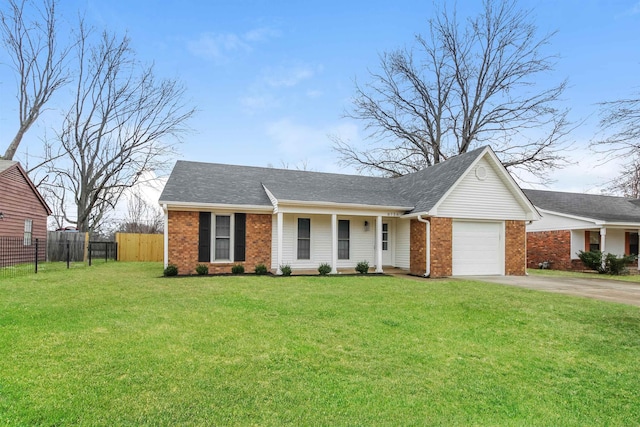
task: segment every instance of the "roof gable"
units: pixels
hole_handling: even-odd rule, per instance
[[[45,210],[47,215],[51,215],[52,211],[44,199],[31,180],[28,176],[27,172],[23,169],[19,162],[6,160],[0,160],[0,175],[8,174],[14,167],[16,171],[21,175],[25,182],[29,187]]]

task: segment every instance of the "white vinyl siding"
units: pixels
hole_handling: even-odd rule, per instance
[[[293,269],[316,270],[321,263],[331,264],[332,260],[331,223],[331,215],[311,215],[283,214],[283,246],[282,263],[290,265]],[[338,260],[337,268],[355,268],[357,262],[365,260],[372,266],[375,262],[375,227],[370,226],[375,223],[375,217],[355,216],[338,216],[338,220],[350,220],[350,233],[349,240],[350,258],[346,260]],[[310,259],[306,260],[297,259],[297,232],[298,218],[310,218]],[[277,216],[273,215],[272,225],[273,229],[272,236],[272,268],[277,268]],[[365,220],[369,223],[368,231],[364,225]]]
[[[400,219],[396,221],[395,234],[395,266],[400,268],[409,269],[410,267],[410,220],[406,219]]]
[[[545,212],[541,212],[542,218],[527,225],[527,232],[562,230],[577,229],[579,228],[584,229],[588,229],[594,226],[594,222],[585,221],[577,219]]]
[[[496,171],[490,162],[483,158],[471,169],[461,181],[437,208],[437,216],[442,217],[479,219],[514,220],[527,220],[527,208],[520,204],[503,179]],[[484,169],[484,173],[476,173],[479,167]],[[482,179],[477,177],[482,175]]]

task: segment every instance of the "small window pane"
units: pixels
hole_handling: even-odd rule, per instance
[[[230,237],[230,216],[216,216],[216,237]]]
[[[298,242],[298,249],[297,258],[302,260],[303,259],[307,260],[310,259],[310,239],[299,239]]]
[[[339,220],[338,223],[338,239],[349,239],[349,225],[350,221],[348,220]]]
[[[230,259],[230,239],[226,238],[216,238],[215,245],[215,258],[218,260]]]
[[[634,255],[638,255],[639,241],[638,237],[638,233],[630,233],[629,236],[629,254]]]
[[[298,238],[310,238],[310,219],[308,218],[299,218],[298,221]]]

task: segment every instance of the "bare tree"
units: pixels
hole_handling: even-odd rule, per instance
[[[55,92],[69,81],[69,75],[65,66],[65,62],[70,50],[67,46],[62,48],[58,44],[58,23],[56,15],[57,0],[44,0],[41,7],[36,6],[32,0],[8,0],[5,10],[0,10],[0,31],[4,47],[11,60],[11,65],[16,75],[19,126],[15,135],[6,150],[3,158],[9,161],[13,158],[25,134],[36,121],[47,103]]]
[[[554,33],[539,37],[529,11],[519,10],[515,0],[485,0],[480,14],[461,27],[455,13],[442,9],[429,23],[428,36],[417,35],[414,48],[398,50],[380,55],[380,72],[370,72],[371,81],[362,86],[356,82],[354,105],[345,116],[363,121],[372,144],[364,148],[358,148],[350,142],[333,136],[334,147],[340,154],[343,163],[376,173],[393,176],[402,175],[440,162],[452,156],[466,152],[481,144],[490,144],[507,167],[523,170],[541,178],[546,169],[562,166],[564,160],[560,152],[563,140],[568,131],[567,111],[555,107],[566,87],[566,80],[549,88],[537,89],[536,82],[553,70],[555,57],[544,55],[543,51]]]
[[[605,136],[592,142],[591,147],[598,153],[604,155],[604,162],[616,159],[633,159],[623,162],[622,171],[614,181],[611,189],[628,197],[640,198],[640,92],[635,97],[600,103],[600,128]]]
[[[139,190],[130,193],[128,198],[126,219],[119,224],[118,231],[128,233],[161,234],[164,229],[164,214],[159,206],[149,204],[144,198]]]
[[[125,190],[136,184],[145,171],[166,169],[168,157],[182,134],[187,130],[185,123],[196,112],[183,102],[184,88],[174,79],[156,80],[152,66],[144,67],[136,60],[127,37],[120,38],[106,32],[102,33],[98,41],[92,44],[90,40],[92,34],[80,23],[77,47],[78,72],[75,84],[75,100],[65,117],[62,127],[51,147],[50,157],[55,159],[46,166],[49,177],[47,184],[57,196],[65,221],[77,224],[78,230],[91,232],[98,229],[106,214],[113,209]],[[69,210],[70,205],[75,209],[75,219]],[[67,195],[73,196],[73,203],[68,200]]]

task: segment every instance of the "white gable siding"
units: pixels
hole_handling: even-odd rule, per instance
[[[564,230],[576,229],[578,228],[587,229],[594,226],[595,223],[573,218],[569,218],[551,213],[541,212],[542,218],[527,225],[527,232],[543,231]]]
[[[406,219],[400,219],[396,222],[395,233],[395,253],[396,267],[408,269],[410,268],[410,220]]]
[[[527,209],[519,202],[493,167],[484,157],[466,175],[440,205],[437,210],[437,216],[442,217],[484,219],[498,219],[527,220]],[[475,171],[479,168],[484,168],[486,175],[483,179],[479,179]]]

